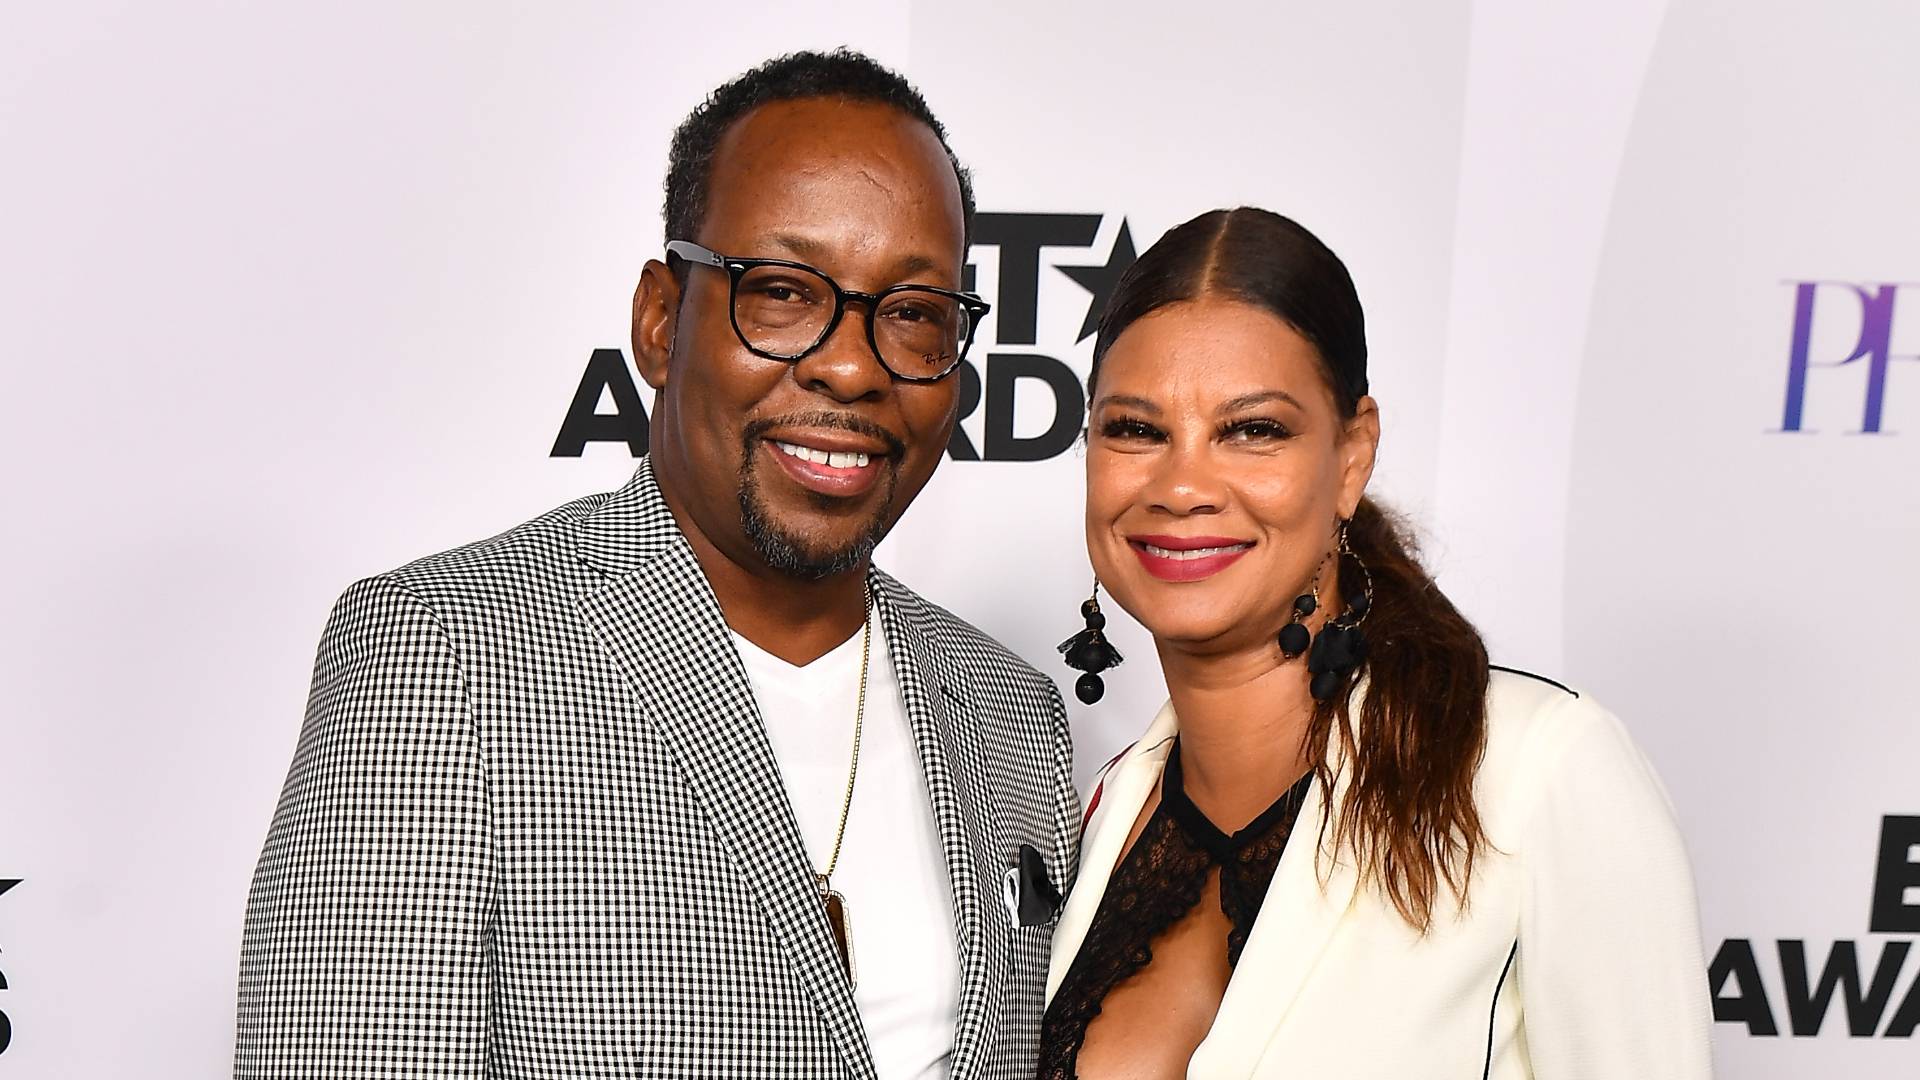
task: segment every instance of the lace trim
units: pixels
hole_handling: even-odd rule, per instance
[[[1041,1080],[1073,1080],[1080,1048],[1108,993],[1152,962],[1152,943],[1194,909],[1215,866],[1220,869],[1220,903],[1230,925],[1227,943],[1229,964],[1236,966],[1312,779],[1309,772],[1248,826],[1229,836],[1213,825],[1185,795],[1177,740],[1163,772],[1161,801],[1134,844],[1115,869],[1083,943],[1044,1017],[1037,1076]]]

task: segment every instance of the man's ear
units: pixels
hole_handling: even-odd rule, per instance
[[[657,391],[666,384],[682,290],[679,281],[664,262],[650,259],[644,267],[633,297],[631,341],[637,369],[648,385]]]

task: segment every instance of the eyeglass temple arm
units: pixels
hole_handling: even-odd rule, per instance
[[[677,256],[690,261],[721,268],[725,268],[725,261],[722,256],[693,242],[684,240],[675,240],[667,243],[666,250],[669,255]]]

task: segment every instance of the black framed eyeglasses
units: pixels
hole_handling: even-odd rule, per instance
[[[793,364],[819,348],[838,327],[850,299],[866,304],[869,310],[865,334],[875,356],[892,375],[905,381],[932,382],[949,375],[967,355],[980,319],[990,311],[990,305],[976,295],[917,284],[901,284],[873,293],[845,290],[819,269],[791,260],[726,257],[689,240],[671,240],[665,251],[694,265],[723,269],[730,277],[729,309],[732,325],[743,346],[756,355]]]

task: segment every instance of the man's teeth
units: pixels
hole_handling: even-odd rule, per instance
[[[1147,552],[1155,557],[1180,561],[1189,561],[1229,552],[1242,550],[1249,545],[1243,543],[1233,545],[1180,550],[1168,549],[1149,544],[1144,545]]]
[[[863,468],[869,465],[870,459],[868,454],[861,452],[830,452],[778,441],[773,442],[779,450],[793,457],[813,463],[835,468]]]

